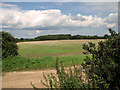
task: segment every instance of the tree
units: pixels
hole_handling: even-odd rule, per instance
[[[96,77],[93,76],[96,75],[98,77],[103,78],[105,82],[109,85],[109,88],[114,89],[120,89],[120,33],[118,34],[116,34],[116,32],[110,29],[109,28],[109,32],[112,34],[108,37],[108,40],[99,42],[97,47],[94,43],[90,43],[87,45],[84,44],[83,49],[87,50],[87,52],[89,52],[92,56],[92,58],[87,57],[85,60],[85,64],[83,64],[84,68],[86,68],[86,66],[89,66],[90,69],[88,71],[89,78],[93,80],[94,81]]]
[[[18,54],[18,47],[16,43],[17,41],[12,35],[7,32],[1,32],[2,34],[2,58],[12,57],[13,56],[17,56]]]
[[[20,41],[18,38],[14,38],[16,39],[16,43]]]
[[[106,39],[110,36],[107,34],[105,34],[104,37]]]
[[[23,41],[24,39],[25,38],[20,38],[20,41]]]

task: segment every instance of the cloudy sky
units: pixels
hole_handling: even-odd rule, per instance
[[[75,34],[84,35],[100,35],[108,34],[108,28],[111,28],[117,31],[118,29],[117,30],[118,25],[117,24],[118,16],[117,11],[118,13],[118,3],[116,2],[71,2],[4,2],[0,4],[2,7],[1,6],[2,10],[0,17],[1,19],[2,17],[2,22],[0,21],[1,26],[2,24],[2,30],[9,32],[16,37],[19,38],[23,37],[24,38],[33,38],[37,36],[49,34],[68,34],[77,35]]]

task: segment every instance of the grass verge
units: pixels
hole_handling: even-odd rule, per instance
[[[2,61],[2,71],[5,72],[21,71],[34,70],[44,69],[48,69],[55,68],[56,58],[57,57],[51,56],[44,56],[46,57],[38,58],[34,58],[20,57],[16,57],[4,59]],[[72,66],[72,60],[74,61],[75,65],[80,65],[83,61],[84,63],[84,59],[86,56],[84,55],[78,55],[74,56],[59,56],[58,59],[60,63],[62,61],[64,66],[66,67],[67,66]]]

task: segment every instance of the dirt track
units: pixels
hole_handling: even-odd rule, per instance
[[[40,45],[45,45],[43,44],[48,45],[56,45],[62,43],[62,44],[66,43],[70,44],[68,43],[83,43],[81,44],[86,43],[92,41],[94,43],[98,42],[99,41],[104,41],[106,39],[85,39],[81,40],[55,40],[41,41],[35,41],[21,42],[17,43],[18,45],[21,44],[27,44]]]
[[[56,73],[56,70],[40,70],[38,71],[31,71],[17,72],[13,72],[3,73],[2,78],[2,88],[32,88],[31,84],[29,83],[31,82],[37,87],[42,88],[46,88],[41,84],[41,80],[44,80],[43,76],[43,72],[44,72],[46,76],[47,74],[53,72],[51,73]]]

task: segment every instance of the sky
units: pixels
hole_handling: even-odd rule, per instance
[[[15,37],[20,38],[32,38],[43,35],[60,34],[85,35],[97,35],[101,36],[105,34],[109,34],[108,29],[110,28],[116,31],[117,33],[118,29],[118,4],[117,2],[3,2],[0,4],[2,11],[0,16],[2,20],[1,19],[0,24],[2,28],[2,30],[9,32]]]

